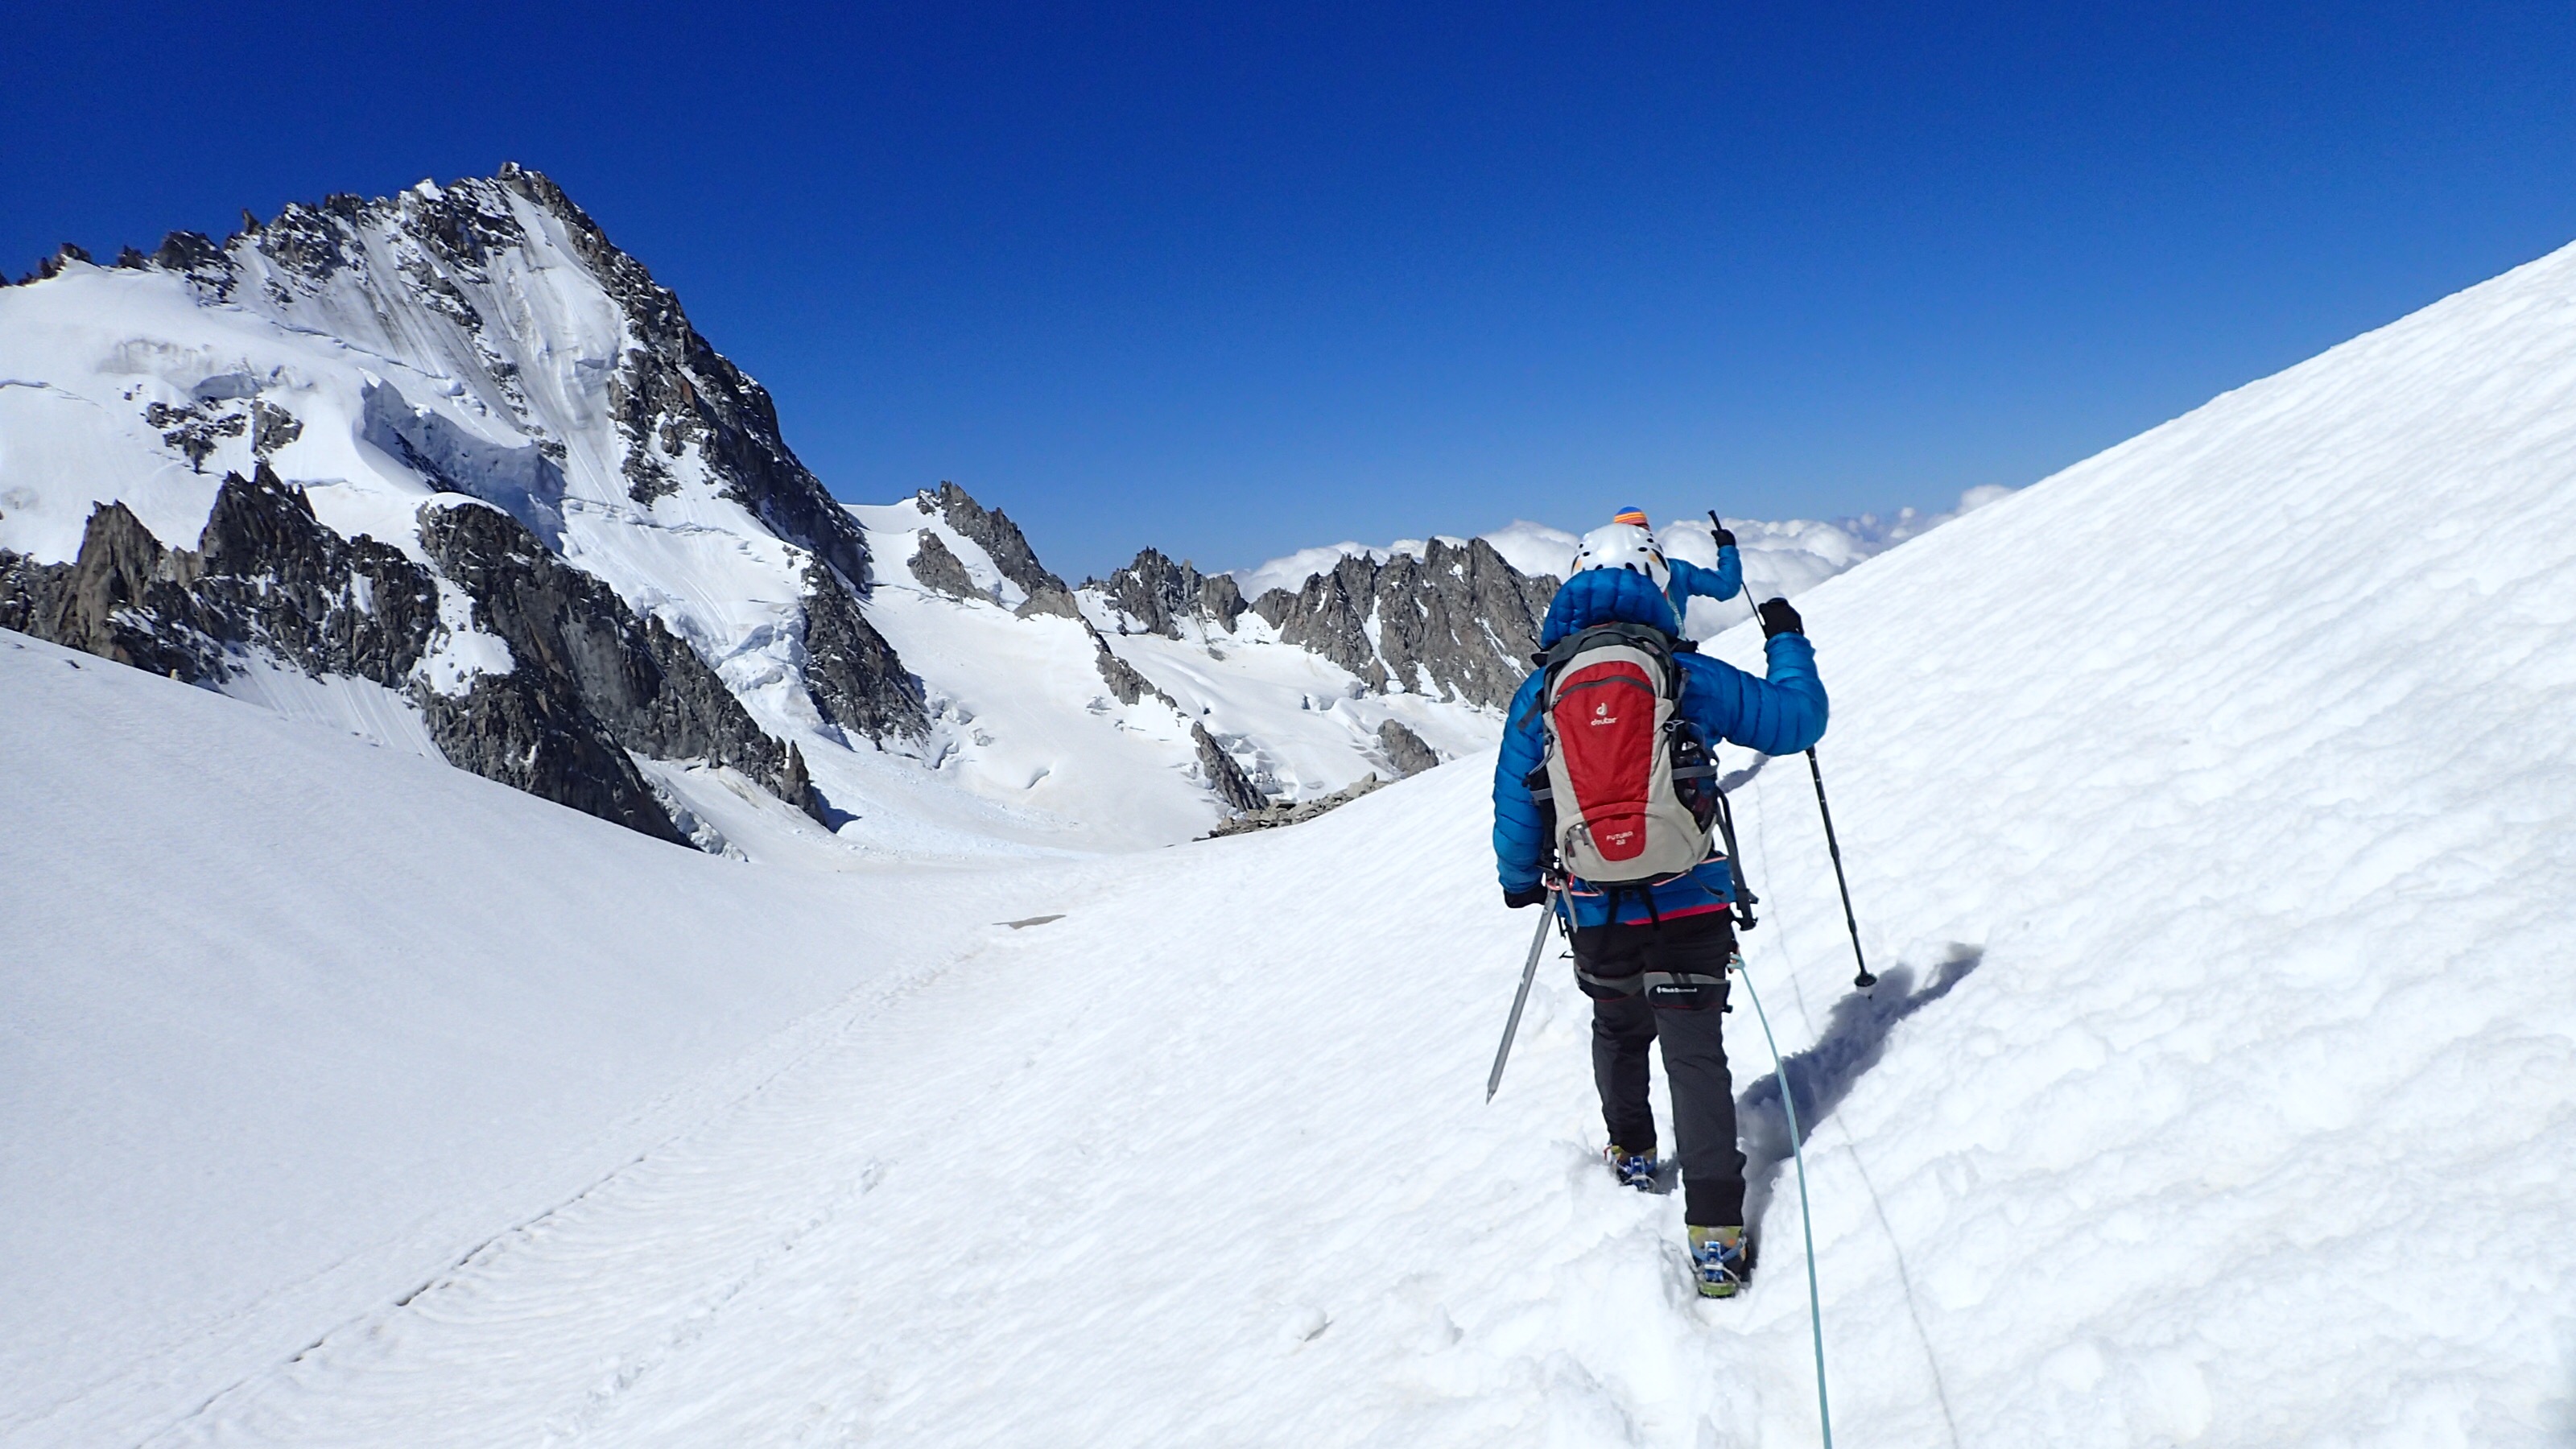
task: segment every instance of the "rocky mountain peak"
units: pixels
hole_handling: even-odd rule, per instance
[[[1081,616],[1072,591],[1059,576],[1044,567],[1022,530],[1001,509],[987,509],[954,482],[943,480],[936,490],[922,490],[916,500],[923,513],[941,516],[957,533],[981,547],[1004,578],[1019,588],[1026,596],[1016,609],[1020,615]],[[943,567],[935,557],[930,564],[936,570]]]
[[[390,319],[428,312],[438,355],[421,363],[462,383],[479,405],[553,453],[587,451],[646,508],[700,477],[716,495],[738,502],[772,531],[823,558],[851,587],[865,588],[868,562],[863,536],[781,438],[772,398],[693,329],[679,301],[544,173],[511,163],[492,176],[416,186],[383,199],[334,194],[317,203],[293,202],[265,222],[252,218],[220,247],[197,233],[172,232],[149,257],[130,251],[124,261],[180,274],[208,301],[229,301],[393,357],[409,356],[423,339]],[[621,324],[614,338],[583,339],[555,335],[530,286],[567,264],[613,303]],[[595,391],[613,426],[604,438],[585,438],[578,421],[594,409],[574,396]]]
[[[804,729],[816,745],[920,738],[927,729],[920,688],[861,607],[870,564],[864,533],[783,441],[770,396],[697,334],[676,298],[543,173],[510,164],[492,176],[292,204],[223,240],[173,231],[149,254],[128,246],[104,275],[75,248],[48,264],[45,287],[7,300],[44,327],[18,329],[12,375],[46,376],[49,396],[80,402],[59,419],[104,461],[85,475],[18,478],[0,541],[36,552],[0,554],[0,614],[31,631],[186,679],[224,685],[257,654],[310,674],[359,677],[405,697],[449,761],[669,839],[674,831],[631,759],[734,767],[801,800],[836,776],[768,733]],[[195,528],[186,505],[140,504],[175,459],[184,475],[220,476],[195,549],[153,538],[143,519]],[[449,633],[472,626],[509,660],[426,683],[413,670]],[[297,478],[329,484],[327,518],[404,531],[385,543],[326,527]],[[102,297],[158,294],[151,332],[130,333]],[[673,577],[705,569],[766,576],[714,597]],[[208,309],[203,329],[192,328],[173,299]]]
[[[1083,590],[1097,594],[1115,611],[1123,629],[1180,638],[1185,621],[1230,632],[1247,606],[1231,575],[1203,575],[1188,561],[1177,562],[1150,546],[1107,578],[1086,580]]]
[[[1460,543],[1434,538],[1416,555],[1401,552],[1381,563],[1364,556],[1344,556],[1332,570],[1310,576],[1298,590],[1272,589],[1253,602],[1250,609],[1278,629],[1282,639],[1311,649],[1356,674],[1373,689],[1421,693],[1496,708],[1506,705],[1527,674],[1543,615],[1559,581],[1520,574],[1483,538]]]

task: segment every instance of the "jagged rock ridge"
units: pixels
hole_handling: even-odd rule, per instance
[[[1331,572],[1312,576],[1299,591],[1272,590],[1253,603],[1252,610],[1279,629],[1281,639],[1306,646],[1352,671],[1374,688],[1438,694],[1493,708],[1504,706],[1527,675],[1543,615],[1559,581],[1522,575],[1481,538],[1459,545],[1434,538],[1419,557],[1400,553],[1382,564],[1363,557],[1345,557]]]
[[[1203,575],[1187,561],[1177,563],[1150,546],[1106,580],[1087,579],[1082,589],[1102,599],[1119,619],[1122,632],[1131,629],[1180,639],[1185,620],[1231,632],[1246,606],[1231,575]]]
[[[263,468],[250,479],[228,474],[195,549],[167,549],[120,503],[97,509],[74,562],[50,566],[0,550],[0,625],[190,683],[219,684],[260,653],[310,674],[359,678],[400,693],[417,707],[440,753],[457,766],[663,839],[683,841],[626,752],[735,766],[809,812],[821,810],[800,758],[761,731],[712,671],[657,620],[639,619],[606,585],[555,560],[515,518],[480,504],[424,505],[417,525],[436,572],[369,538],[343,539],[316,520],[306,495]],[[438,608],[442,578],[469,597],[475,624],[506,643],[513,666],[507,674],[474,673],[451,693],[425,677],[421,666],[450,630]]]
[[[1373,690],[1422,694],[1492,708],[1506,704],[1528,672],[1541,621],[1559,580],[1520,574],[1486,541],[1433,539],[1419,557],[1400,553],[1382,563],[1363,556],[1346,556],[1331,570],[1310,576],[1299,590],[1274,589],[1247,604],[1229,575],[1206,575],[1149,547],[1106,579],[1087,580],[1082,589],[1120,630],[1182,638],[1189,630],[1233,632],[1247,610],[1274,626],[1281,640],[1310,649],[1353,673]]]

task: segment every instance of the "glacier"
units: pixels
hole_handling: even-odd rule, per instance
[[[1761,1199],[1765,1265],[1745,1300],[1704,1304],[1685,1280],[1677,1201],[1619,1191],[1600,1168],[1584,1003],[1560,963],[1543,970],[1502,1095],[1486,1107],[1482,1081],[1530,925],[1494,899],[1479,749],[1289,830],[1146,850],[969,852],[999,808],[955,789],[909,796],[921,854],[863,853],[758,788],[702,788],[708,818],[750,861],[674,849],[348,731],[0,634],[0,743],[12,823],[0,836],[0,1011],[11,1064],[0,1103],[0,1439],[10,1443],[1148,1443],[1812,1445],[1818,1434],[1778,1077],[1742,1024],[1731,1032]],[[1804,762],[1730,756],[1747,866],[1767,908],[1746,944],[1801,1107],[1840,1443],[2555,1446],[2576,1435],[2576,1001],[2562,979],[2576,924],[2576,247],[2444,300],[1798,591],[1835,709],[1822,749],[1878,993],[1858,996]],[[908,655],[944,647],[895,615],[908,592],[960,660],[1033,623],[1089,668],[1101,625],[888,584],[876,605]],[[890,581],[891,536],[938,524],[905,503],[859,520]],[[979,588],[1000,578],[964,538],[944,541]],[[1750,663],[1759,640],[1739,627],[1708,647]],[[8,387],[9,406],[72,408],[57,393]],[[957,694],[952,730],[1002,706]]]

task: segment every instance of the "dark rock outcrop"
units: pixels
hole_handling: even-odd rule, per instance
[[[1122,703],[1132,705],[1149,696],[1179,709],[1177,702],[1116,654],[1096,629],[1086,624],[1096,648],[1096,666],[1114,696]]]
[[[975,587],[963,564],[934,531],[924,529],[917,532],[918,543],[916,551],[907,564],[914,579],[926,589],[957,599],[983,598],[982,592]]]
[[[303,490],[284,483],[263,464],[248,481],[229,474],[217,494],[186,581],[202,606],[213,611],[208,630],[226,643],[264,646],[308,674],[351,675],[402,690],[437,625],[437,593],[431,577],[398,550],[363,535],[348,540],[319,523]]]
[[[895,734],[918,739],[929,729],[920,682],[903,668],[893,649],[865,618],[857,600],[833,571],[816,559],[806,570],[807,591],[803,599],[806,685],[809,694],[824,718],[847,732],[879,741]]]
[[[200,626],[197,608],[172,568],[169,553],[122,503],[98,506],[88,519],[79,553],[71,564],[46,565],[13,553],[0,553],[0,625],[113,661],[191,683],[222,678],[224,647]]]
[[[1063,580],[1042,566],[1021,529],[999,509],[987,510],[953,482],[943,481],[936,493],[923,495],[934,502],[950,526],[985,550],[1000,573],[1033,598],[1043,593],[1070,593]]]
[[[1155,549],[1146,548],[1130,564],[1113,572],[1107,580],[1086,580],[1084,589],[1097,592],[1121,617],[1122,627],[1179,639],[1181,621],[1193,620],[1231,632],[1246,606],[1231,575],[1205,576],[1186,561],[1176,563]]]
[[[520,522],[497,509],[466,503],[424,506],[418,519],[422,544],[440,574],[367,537],[343,538],[317,521],[304,494],[262,467],[252,479],[226,476],[195,550],[167,550],[119,503],[94,511],[75,561],[51,566],[0,553],[0,625],[191,683],[218,683],[256,652],[312,674],[358,677],[407,694],[419,707],[440,753],[459,767],[662,839],[685,843],[627,753],[734,766],[821,820],[829,817],[799,754],[764,734],[706,662],[656,618],[638,618],[605,583],[554,558]],[[510,673],[472,675],[460,694],[443,694],[413,676],[440,634],[439,575],[471,600],[477,624],[509,647]]]
[[[779,797],[829,829],[835,829],[843,817],[831,808],[812,781],[800,747],[791,741],[787,747],[786,767],[776,789]]]
[[[91,263],[91,254],[76,244],[67,241],[60,244],[57,252],[41,260],[34,271],[19,278],[17,284],[22,285],[55,277],[61,274],[67,265],[74,262]]]
[[[190,683],[219,683],[257,652],[314,675],[358,677],[409,695],[421,709],[432,739],[451,764],[666,840],[681,841],[620,743],[586,705],[574,674],[545,668],[540,633],[525,629],[511,642],[517,667],[507,676],[476,675],[462,697],[439,694],[411,677],[440,630],[437,580],[398,551],[364,536],[346,540],[318,522],[305,495],[263,467],[250,479],[227,475],[194,550],[165,550],[121,504],[95,510],[74,563],[45,569],[18,561],[0,598],[24,600],[27,632]],[[518,528],[504,515],[480,508],[470,510]]]
[[[1394,719],[1383,720],[1377,732],[1382,749],[1401,777],[1409,777],[1438,766],[1441,762],[1440,756],[1406,725]]]
[[[422,546],[443,573],[472,597],[479,626],[506,642],[519,671],[543,674],[601,725],[616,745],[656,759],[695,760],[735,767],[776,788],[786,779],[787,751],[756,724],[711,668],[657,618],[639,619],[607,584],[554,558],[521,522],[493,507],[432,504],[422,507],[417,520]]]
[[[1058,584],[1049,584],[1032,593],[1014,612],[1018,617],[1025,618],[1046,615],[1078,619],[1083,618],[1077,598],[1070,589]]]
[[[1346,557],[1330,572],[1311,576],[1299,590],[1273,589],[1254,602],[1251,609],[1279,630],[1283,641],[1309,648],[1344,667],[1375,689],[1443,695],[1490,708],[1505,705],[1525,677],[1555,579],[1520,575],[1483,539],[1460,544],[1434,539],[1420,558],[1401,554],[1381,564],[1364,557]]]
[[[227,656],[236,649],[259,648],[311,674],[351,675],[401,690],[438,620],[435,586],[427,573],[396,550],[364,536],[347,540],[318,523],[304,494],[261,467],[252,479],[226,475],[195,550],[168,550],[120,503],[95,509],[74,562],[46,567],[21,559],[0,569],[0,621],[64,645],[192,683],[218,683],[235,667]]]
[[[1269,802],[1251,778],[1200,722],[1192,721],[1192,734],[1200,768],[1211,790],[1222,804],[1233,811],[1259,810]]]
[[[1236,814],[1213,829],[1206,838],[1217,838],[1298,824],[1310,820],[1381,788],[1387,782],[1372,773],[1332,794],[1301,802],[1268,804]]]
[[[154,266],[183,275],[202,292],[213,294],[216,300],[228,299],[234,280],[234,274],[221,248],[203,234],[190,231],[174,231],[167,234],[161,244],[149,257]]]
[[[691,843],[674,825],[631,760],[596,719],[580,708],[559,677],[523,665],[506,675],[476,674],[462,698],[424,689],[416,693],[432,738],[449,763],[534,795],[685,847]]]

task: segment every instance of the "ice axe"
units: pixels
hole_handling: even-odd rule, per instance
[[[1847,879],[1832,819],[1816,750],[1811,746],[1805,753],[1810,766],[1814,789],[1846,919],[1847,928],[1854,949],[1857,971],[1854,981],[1855,988],[1866,991],[1874,987],[1877,979],[1867,966],[1848,887]],[[1714,528],[1723,532],[1724,525],[1712,508],[1707,512]],[[1751,592],[1749,585],[1744,589],[1749,601]]]
[[[1490,1103],[1498,1089],[1550,927],[1557,918],[1557,903],[1562,887],[1551,880],[1542,907],[1542,912],[1489,1076],[1486,1102]]]

